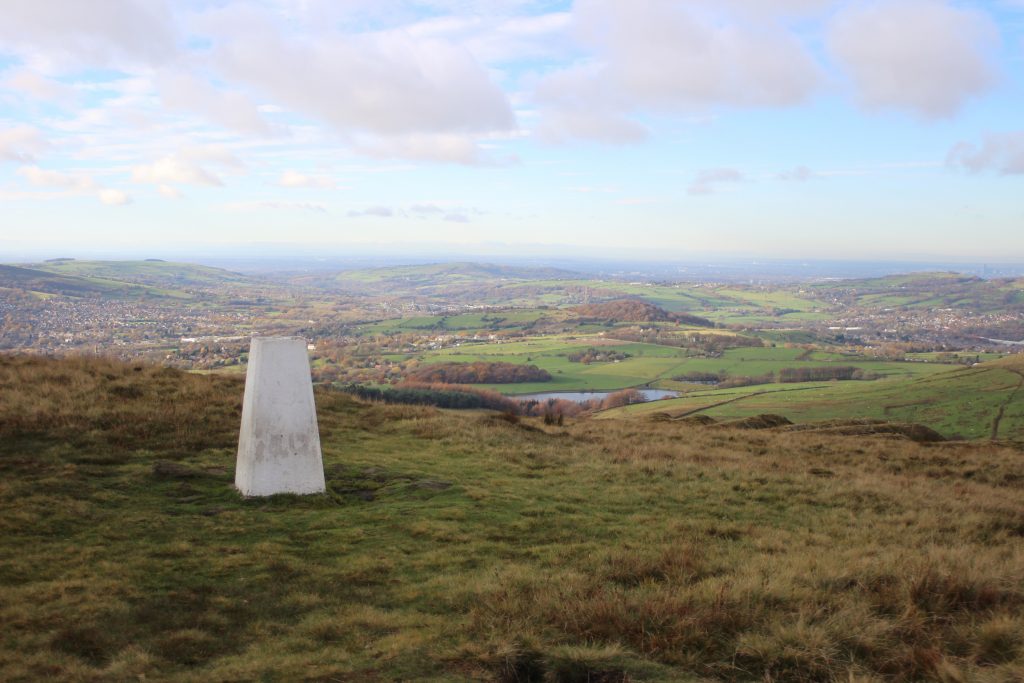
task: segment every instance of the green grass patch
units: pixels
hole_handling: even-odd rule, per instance
[[[241,382],[107,363],[4,359],[0,364],[0,650],[0,680],[216,680],[651,681],[1014,680],[1024,668],[1024,552],[1021,548],[1024,453],[1010,446],[959,444],[920,445],[900,440],[744,432],[655,422],[570,420],[563,429],[481,413],[456,414],[423,407],[368,405],[331,392],[317,395],[328,495],[242,500],[231,488]],[[160,401],[168,392],[176,398],[180,416]]]

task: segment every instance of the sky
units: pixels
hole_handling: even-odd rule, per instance
[[[868,0],[251,0],[240,2],[171,0],[0,0],[0,252],[34,251],[73,257],[77,250],[237,249],[251,244],[298,245],[335,256],[370,245],[414,251],[421,245],[544,251],[563,257],[596,253],[681,260],[699,254],[794,258],[1024,262],[1024,1]]]

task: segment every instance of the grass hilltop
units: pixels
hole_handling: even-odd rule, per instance
[[[363,403],[334,391],[317,394],[329,494],[243,501],[232,488],[242,380],[95,359],[0,357],[0,681],[258,681],[487,680],[510,681],[1024,681],[1024,450],[1000,441],[917,443],[912,430],[849,437],[840,430],[743,429],[682,419],[569,420],[564,427],[493,413]]]

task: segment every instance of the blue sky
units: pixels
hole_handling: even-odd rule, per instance
[[[705,253],[764,257],[1024,261],[1024,1],[956,2],[941,0],[576,0],[280,0],[238,3],[141,0],[5,2],[0,41],[0,249],[70,253],[76,249],[222,248],[262,241],[316,246],[341,253],[358,245],[507,244],[510,251],[523,248],[682,258]]]

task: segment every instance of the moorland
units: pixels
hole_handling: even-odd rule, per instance
[[[947,441],[912,425],[822,422],[790,425],[769,420],[623,419],[566,418],[562,425],[507,413],[365,402],[324,384],[316,392],[328,487],[327,495],[243,500],[231,487],[242,387],[237,374],[186,372],[137,360],[2,354],[0,369],[0,679],[14,681],[271,681],[474,680],[521,681],[1016,681],[1024,677],[1024,449],[1006,440]]]

